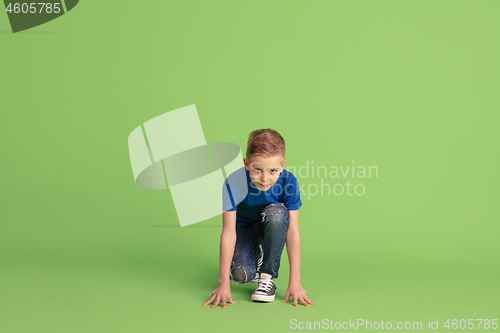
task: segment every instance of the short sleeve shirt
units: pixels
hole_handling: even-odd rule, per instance
[[[247,223],[262,219],[261,213],[266,206],[273,203],[283,203],[288,210],[298,210],[302,204],[300,197],[300,190],[298,181],[292,173],[286,170],[283,170],[275,184],[266,191],[259,190],[252,182],[248,170],[242,167],[231,174],[224,183],[223,192],[223,211],[236,211],[236,226],[238,227]]]

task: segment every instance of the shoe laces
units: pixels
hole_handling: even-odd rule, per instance
[[[272,289],[273,283],[273,279],[260,279],[258,283],[258,286],[256,291],[259,291],[267,293]]]

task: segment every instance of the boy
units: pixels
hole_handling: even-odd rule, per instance
[[[204,305],[214,302],[212,307],[216,307],[220,301],[225,309],[227,300],[232,304],[237,302],[232,300],[230,288],[230,279],[237,283],[258,282],[258,286],[252,297],[253,301],[268,302],[274,301],[277,289],[273,281],[278,275],[281,255],[286,241],[290,267],[289,285],[283,302],[288,302],[291,296],[294,302],[294,307],[298,305],[298,299],[304,305],[315,304],[308,299],[300,283],[300,239],[298,225],[298,210],[301,204],[298,182],[293,174],[283,169],[286,163],[285,156],[285,141],[277,131],[270,129],[260,129],[252,132],[249,136],[244,167],[230,175],[224,185],[223,196],[223,227],[220,244],[220,265],[218,286]],[[241,188],[235,188],[234,184],[239,184]]]

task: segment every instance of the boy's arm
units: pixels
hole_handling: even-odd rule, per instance
[[[220,247],[219,270],[219,285],[224,284],[229,285],[230,280],[229,279],[230,267],[236,241],[236,211],[223,211],[223,229],[221,235]]]
[[[289,284],[300,284],[300,237],[298,225],[299,210],[289,210],[289,224],[286,237],[287,253],[289,258],[290,270]]]
[[[212,307],[216,307],[220,301],[224,309],[226,306],[226,298],[232,304],[237,302],[232,300],[230,289],[230,282],[229,278],[231,261],[234,251],[236,240],[236,211],[223,211],[223,229],[221,234],[220,247],[218,288],[213,291],[210,299],[202,305],[206,305],[214,301]]]
[[[286,297],[282,302],[288,302],[290,297],[292,297],[296,307],[298,305],[297,301],[300,300],[303,305],[316,304],[307,298],[306,292],[302,287],[300,283],[301,279],[300,274],[300,237],[298,224],[299,218],[299,210],[289,210],[289,224],[286,237],[286,244],[289,261],[290,271],[289,286],[286,293]]]

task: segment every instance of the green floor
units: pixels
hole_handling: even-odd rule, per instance
[[[499,2],[495,1],[284,1],[171,1],[143,4],[130,0],[98,3],[82,0],[69,14],[33,29],[12,35],[6,15],[0,14],[0,78],[2,205],[0,212],[0,333],[219,332],[282,332],[331,322],[333,329],[354,329],[348,321],[391,324],[421,322],[423,331],[429,331],[429,322],[438,322],[440,331],[455,331],[444,326],[447,320],[471,320],[476,331],[481,319],[500,319],[500,259],[499,190],[500,94]],[[255,284],[231,286],[236,304],[215,308],[201,306],[217,286],[221,216],[180,229],[170,190],[143,190],[134,183],[127,145],[128,134],[140,124],[168,111],[196,103],[207,142],[234,142],[245,152],[247,136],[253,129],[270,127],[279,131],[286,139],[288,167],[293,166],[303,190],[299,221],[302,246],[301,282],[315,306],[306,307],[282,303],[287,287],[289,262],[283,253],[276,301],[267,305],[250,301]],[[336,178],[299,174],[300,166],[328,167],[377,166],[378,174],[366,179],[348,175]],[[365,186],[364,195],[327,194],[327,188],[348,182]]]
[[[38,189],[32,193],[40,199],[30,210],[20,210],[4,222],[2,236],[11,235],[2,240],[2,310],[0,314],[3,332],[174,332],[229,329],[239,326],[239,332],[251,332],[260,326],[266,331],[284,331],[290,329],[292,319],[302,322],[321,322],[325,319],[340,323],[359,320],[390,323],[422,322],[425,330],[430,320],[445,324],[446,319],[498,319],[500,294],[497,244],[493,235],[482,235],[481,243],[473,237],[485,230],[478,226],[470,234],[463,225],[452,230],[436,226],[431,233],[414,226],[404,233],[386,225],[396,221],[404,226],[418,219],[387,219],[380,213],[357,212],[347,219],[351,207],[332,205],[339,213],[331,216],[329,225],[318,222],[328,216],[329,207],[315,213],[312,202],[302,210],[302,282],[309,296],[316,304],[307,308],[281,303],[286,290],[288,274],[287,255],[283,255],[281,274],[276,281],[278,288],[277,300],[271,304],[255,303],[250,300],[256,284],[232,285],[232,294],[237,303],[224,309],[201,306],[216,286],[219,227],[217,218],[189,227],[181,228],[166,220],[158,193],[132,189],[128,194],[131,198],[122,201],[112,200],[112,191],[100,194],[108,198],[109,210],[105,210],[91,198],[88,190],[79,197],[46,198]],[[423,220],[422,225],[430,229],[431,223]],[[489,228],[498,235],[498,229]],[[85,208],[75,216],[75,211]]]

